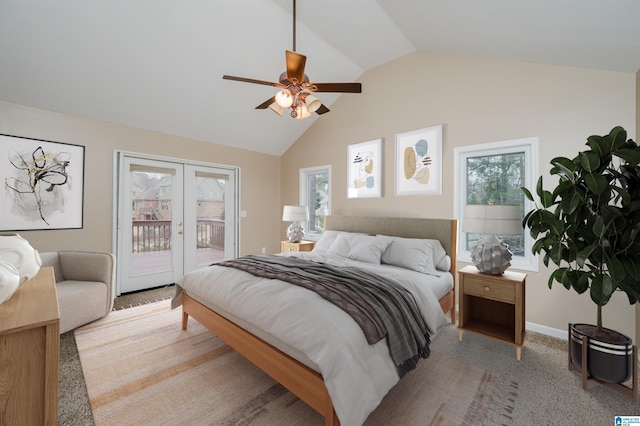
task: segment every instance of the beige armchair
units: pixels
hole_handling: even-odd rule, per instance
[[[55,274],[57,292],[60,315],[60,330],[61,334],[103,317],[112,310],[114,297],[116,259],[111,253],[77,251],[41,252],[42,266],[53,266]]]

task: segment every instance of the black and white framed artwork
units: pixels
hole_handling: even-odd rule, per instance
[[[0,231],[7,231],[65,229],[79,229],[83,227],[84,169],[84,146],[23,137],[0,134],[0,175],[2,186],[0,193]]]

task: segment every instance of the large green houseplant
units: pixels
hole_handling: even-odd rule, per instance
[[[603,327],[602,310],[616,291],[623,291],[632,305],[640,299],[640,191],[640,147],[632,140],[628,140],[626,131],[621,127],[614,127],[607,136],[589,136],[586,145],[590,148],[582,151],[574,158],[557,157],[552,160],[550,173],[558,178],[557,186],[550,191],[544,189],[542,175],[538,181],[536,191],[539,204],[525,215],[523,222],[535,240],[532,250],[534,254],[544,254],[543,261],[547,267],[551,262],[558,267],[550,274],[548,284],[550,289],[554,281],[581,294],[589,291],[591,299],[597,306],[597,327],[584,331],[589,337],[605,340],[624,340],[625,336]],[[525,188],[521,188],[530,201],[535,201],[531,192]]]

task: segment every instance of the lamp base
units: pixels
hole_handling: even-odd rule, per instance
[[[510,262],[512,258],[512,254],[507,246],[496,238],[495,235],[485,235],[483,239],[478,242],[471,252],[471,259],[480,272],[491,275],[502,275],[507,268],[511,266]]]
[[[293,243],[301,242],[304,236],[304,230],[302,226],[301,226],[299,222],[292,222],[287,229],[287,236],[289,241]]]

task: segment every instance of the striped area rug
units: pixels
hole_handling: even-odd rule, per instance
[[[108,317],[74,331],[95,423],[101,425],[324,425],[322,417],[191,318],[188,331],[181,331],[181,309],[170,311],[168,300],[109,313]],[[381,404],[367,419],[366,425],[432,425],[480,424],[487,410],[497,378],[492,374],[433,350],[431,355],[389,392]]]

